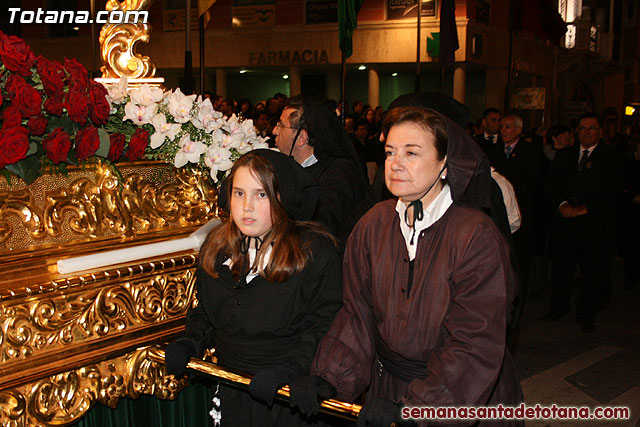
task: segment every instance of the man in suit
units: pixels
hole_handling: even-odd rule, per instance
[[[542,155],[542,149],[534,144],[521,138],[523,127],[523,121],[519,116],[511,114],[501,118],[500,138],[490,149],[488,156],[496,170],[507,178],[514,188],[521,215],[521,226],[513,235],[515,250],[521,271],[521,294],[524,303],[528,290],[528,280],[531,256],[531,238],[534,196],[539,174]]]
[[[482,124],[483,132],[475,137],[474,138],[492,162],[493,146],[499,142],[499,136],[502,114],[497,108],[487,108],[483,113],[481,124]]]
[[[551,230],[552,292],[550,309],[543,319],[553,321],[565,316],[570,310],[571,285],[576,265],[581,269],[581,292],[576,311],[576,318],[583,332],[594,333],[597,310],[608,303],[611,296],[610,281],[610,267],[615,226],[615,202],[621,186],[621,166],[614,148],[602,142],[602,119],[596,114],[588,113],[581,117],[577,130],[580,144],[558,151],[552,164],[545,186],[545,194],[553,207],[557,209]]]

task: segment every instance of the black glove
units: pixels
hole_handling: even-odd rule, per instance
[[[167,368],[167,372],[176,376],[181,376],[185,371],[186,366],[190,358],[198,355],[194,344],[189,341],[173,341],[166,346],[165,353],[165,363]]]
[[[365,404],[359,414],[358,418],[357,427],[363,427],[367,426],[376,427],[389,427],[392,423],[396,423],[398,426],[403,425],[407,425],[401,417],[401,406],[395,402],[375,397],[371,401]]]
[[[260,401],[265,402],[270,408],[273,404],[274,396],[279,388],[284,385],[287,384],[299,374],[290,366],[285,364],[258,371],[253,378],[249,386],[249,389],[251,396]]]
[[[335,397],[336,393],[335,387],[323,379],[317,376],[301,376],[292,381],[290,385],[290,401],[291,407],[298,407],[301,413],[309,417],[318,414],[320,407],[320,401]]]

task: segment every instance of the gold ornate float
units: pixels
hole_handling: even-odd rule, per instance
[[[103,78],[113,78],[118,79],[124,76],[133,79],[150,78],[154,77],[156,68],[150,57],[141,55],[135,52],[135,44],[139,42],[148,43],[151,27],[149,23],[135,22],[128,22],[119,24],[106,24],[102,27],[99,39],[101,50],[101,57],[104,64],[101,68]],[[154,0],[108,0],[104,9],[109,11],[136,12],[147,11]],[[133,17],[140,16],[134,13]]]
[[[59,426],[75,422],[97,402],[114,407],[122,397],[136,398],[143,393],[170,400],[186,384],[166,375],[163,366],[148,357],[149,346],[168,341],[180,333],[184,326],[184,316],[194,300],[194,274],[197,254],[192,250],[66,276],[57,273],[56,263],[59,259],[186,236],[216,215],[216,193],[206,177],[176,169],[171,165],[150,162],[118,165],[120,173],[99,163],[90,169],[70,168],[68,176],[43,175],[29,186],[17,179],[9,184],[2,178],[0,186],[0,426]]]

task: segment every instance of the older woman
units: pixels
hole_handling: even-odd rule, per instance
[[[292,384],[292,400],[303,412],[312,413],[316,410],[316,395],[327,395],[333,385],[339,398],[352,401],[368,388],[366,403],[359,417],[359,425],[385,426],[401,421],[400,406],[479,406],[517,403],[522,399],[514,365],[505,343],[507,322],[517,285],[509,260],[508,245],[492,221],[477,208],[489,195],[489,173],[486,159],[462,129],[432,110],[418,107],[393,108],[382,123],[386,149],[385,184],[397,198],[379,203],[359,221],[348,240],[343,266],[344,305],[318,349],[312,368],[313,377],[299,379]]]

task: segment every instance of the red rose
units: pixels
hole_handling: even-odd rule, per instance
[[[3,113],[3,124],[2,129],[4,130],[20,126],[22,118],[21,114],[17,107],[13,106],[9,106]]]
[[[69,150],[71,146],[71,142],[68,134],[61,128],[55,128],[42,142],[43,148],[45,149],[47,156],[54,164],[58,164],[61,162],[66,161]]]
[[[64,105],[71,120],[81,125],[85,125],[86,123],[88,112],[87,96],[79,91],[74,90],[70,90],[66,98]]]
[[[25,158],[29,147],[28,132],[26,128],[20,126],[0,131],[0,167],[5,167],[6,165],[15,163]]]
[[[114,162],[118,160],[122,155],[124,149],[125,141],[126,143],[126,138],[124,134],[117,133],[110,135],[110,147],[108,155],[108,161]]]
[[[37,60],[37,70],[43,85],[45,93],[49,96],[61,96],[63,92],[64,84],[63,82],[64,72],[62,65],[56,61],[48,59],[40,55]]]
[[[64,65],[64,69],[69,75],[66,80],[70,85],[74,86],[78,89],[83,90],[87,90],[88,82],[87,71],[82,64],[78,63],[75,59],[71,59],[65,58]]]
[[[19,88],[23,87],[28,85],[27,84],[23,77],[16,74],[11,74],[7,79],[5,87],[11,98],[15,96]]]
[[[42,115],[31,117],[28,121],[27,126],[30,130],[32,135],[37,136],[42,136],[45,132],[47,128],[48,122],[46,118]]]
[[[139,127],[131,137],[129,142],[128,149],[126,156],[130,161],[136,160],[142,157],[148,144],[149,140],[149,132]]]
[[[75,140],[75,149],[78,160],[85,160],[90,157],[93,156],[99,147],[100,141],[97,127],[91,126],[87,126],[76,133]]]
[[[92,121],[97,125],[101,125],[106,123],[108,119],[110,111],[110,105],[106,98],[107,94],[107,91],[102,84],[95,82],[93,79],[89,81],[89,98],[91,107],[90,112]]]
[[[31,76],[31,68],[35,62],[35,56],[27,44],[21,38],[14,36],[9,36],[2,39],[0,46],[0,56],[6,68],[11,71],[17,72],[24,76]]]
[[[50,98],[46,99],[43,106],[45,111],[50,114],[58,116],[61,116],[63,112],[63,105],[59,98]]]
[[[29,85],[25,84],[16,86],[14,96],[12,96],[12,104],[18,107],[24,117],[31,117],[40,114],[42,107],[42,96],[36,89]]]

